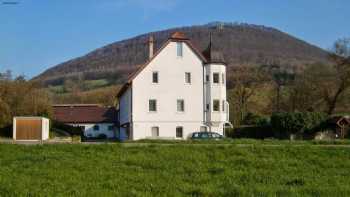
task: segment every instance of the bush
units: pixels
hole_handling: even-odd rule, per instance
[[[273,133],[271,127],[268,125],[264,125],[266,126],[242,126],[237,128],[231,129],[226,129],[225,131],[226,137],[235,138],[247,138],[262,139],[269,138],[273,137]]]
[[[249,112],[244,118],[242,122],[245,125],[255,125],[264,126],[268,125],[268,123],[269,121],[265,118],[257,114],[251,113]]]
[[[328,116],[326,114],[318,112],[295,112],[291,113],[274,113],[271,117],[271,123],[272,129],[276,137],[283,138],[288,137],[292,135],[312,135],[323,127]]]
[[[12,134],[13,130],[11,129],[13,129],[12,125],[8,126],[7,126],[3,128],[0,128],[0,137],[11,138],[12,138]]]

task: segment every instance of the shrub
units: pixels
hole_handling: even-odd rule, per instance
[[[260,125],[260,126],[264,125],[264,126],[268,124],[268,120],[265,118],[257,114],[255,114],[250,112],[244,117],[246,118],[244,118],[242,123],[245,125]]]
[[[327,119],[327,115],[323,113],[317,112],[293,112],[291,113],[274,113],[271,117],[271,123],[272,129],[276,137],[284,138],[288,137],[292,134],[301,135],[313,135],[316,131],[320,130]]]
[[[269,138],[273,137],[273,133],[270,127],[268,126],[240,126],[242,127],[235,128],[233,133],[232,136],[234,138],[247,138],[262,139]]]
[[[7,126],[3,128],[0,128],[0,137],[2,137],[11,138],[12,136],[12,131],[13,133],[12,128],[13,128],[11,124],[10,126]]]

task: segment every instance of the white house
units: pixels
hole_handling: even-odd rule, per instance
[[[97,104],[68,104],[66,105],[53,105],[53,119],[58,122],[72,126],[77,127],[81,127],[84,132],[84,136],[88,138],[97,138],[99,137],[116,138],[118,123],[117,110],[113,107],[107,107],[101,106]]]
[[[149,41],[149,60],[136,71],[122,88],[118,95],[119,101],[119,112],[120,136],[127,136],[128,139],[135,140],[149,138],[180,139],[185,139],[191,136],[193,132],[205,131],[216,132],[224,135],[224,125],[229,124],[229,105],[226,99],[226,65],[224,60],[222,54],[215,50],[211,43],[211,38],[208,48],[202,53],[180,32],[176,32],[163,44],[157,52],[153,54],[153,36]]]

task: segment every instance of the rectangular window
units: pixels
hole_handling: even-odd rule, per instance
[[[217,83],[215,84],[219,83],[219,73],[213,73],[213,83]]]
[[[155,126],[156,127],[152,127],[151,130],[151,136],[154,137],[159,137],[159,127]]]
[[[153,99],[149,100],[149,111],[152,112],[156,112],[157,110],[157,100]]]
[[[214,101],[213,99],[213,111],[218,112],[220,111],[220,100],[215,99]]]
[[[223,72],[222,77],[222,84],[225,84],[225,74]]]
[[[183,55],[183,43],[181,42],[177,42],[177,57],[182,57]]]
[[[108,129],[109,131],[113,131],[114,130],[114,126],[110,125],[109,124]]]
[[[158,83],[158,72],[153,72],[152,75],[152,82],[154,83]]]
[[[183,136],[183,127],[179,126],[181,127],[176,127],[176,138],[182,138]]]
[[[184,112],[185,110],[185,104],[183,99],[178,99],[177,102],[177,111],[180,112]]]
[[[223,99],[222,104],[222,111],[225,112],[225,101]]]
[[[186,72],[185,75],[185,83],[190,84],[191,82],[191,73],[190,72]]]
[[[99,125],[94,125],[93,130],[95,131],[99,131]]]
[[[210,107],[210,104],[206,104],[206,111],[209,111]]]

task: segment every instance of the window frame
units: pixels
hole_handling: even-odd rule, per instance
[[[227,111],[224,109],[226,109],[225,104],[226,106],[226,101],[224,100],[222,100],[222,112],[223,112]]]
[[[184,131],[183,126],[177,126],[176,129],[176,136],[175,134],[176,138],[183,138],[183,133],[184,135],[183,129]],[[179,130],[177,129],[181,129],[181,136],[178,135]]]
[[[210,75],[207,74],[206,77],[206,82],[209,83],[210,81]]]
[[[220,84],[220,73],[218,72],[214,72],[213,75],[213,84]],[[216,80],[215,76],[217,76],[217,82],[216,82],[215,78]]]
[[[114,126],[112,125],[108,125],[107,131],[108,130],[109,131],[113,131],[114,130]]]
[[[184,113],[185,111],[185,100],[183,99],[177,99],[176,105],[177,109],[177,112],[180,113]],[[180,106],[182,106],[182,110],[179,110],[179,103],[180,102],[183,104],[181,105]]]
[[[153,71],[152,74],[152,83],[154,84],[158,84],[159,82],[159,72],[157,71]],[[155,78],[156,79],[156,83],[155,80]],[[155,77],[156,75],[156,78]]]
[[[218,99],[213,99],[213,109],[212,107],[213,111],[214,112],[220,112],[220,100]],[[216,108],[216,104],[218,104],[217,107],[217,111]]]
[[[148,110],[150,112],[154,112],[152,113],[157,112],[158,108],[157,110],[157,100],[155,99],[149,99],[148,105],[149,103],[148,107],[149,105]],[[152,104],[150,103],[153,102],[154,102],[154,110],[151,109]]]
[[[185,72],[185,83],[187,84],[191,84],[192,82],[192,77],[191,72]]]

